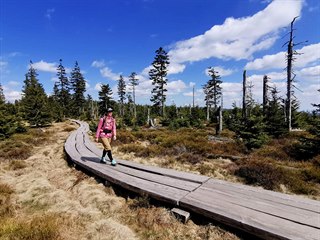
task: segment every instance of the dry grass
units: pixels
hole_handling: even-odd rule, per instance
[[[116,196],[112,187],[106,187],[92,178],[79,171],[70,168],[63,157],[63,144],[69,133],[65,130],[69,123],[53,124],[50,137],[55,141],[49,141],[42,145],[37,141],[33,141],[31,156],[23,161],[17,159],[13,156],[11,161],[0,161],[0,194],[7,197],[1,199],[0,209],[4,212],[0,219],[0,239],[108,239],[112,240],[133,239],[239,239],[236,236],[217,227],[208,225],[204,226],[197,225],[190,221],[185,225],[176,220],[167,209],[155,207],[150,204],[148,198],[126,199]],[[20,136],[20,140],[25,137]]]
[[[213,239],[219,240],[217,239],[232,240],[239,239],[238,237],[218,227],[210,225],[196,225],[191,219],[185,224],[183,224],[176,219],[171,212],[164,208],[159,207],[155,207],[149,204],[147,197],[142,197],[135,199],[128,199],[128,205],[129,207],[123,210],[126,218],[122,220],[126,222],[135,229],[140,239],[144,239],[153,240],[157,239],[161,240],[168,239],[188,239],[192,240]]]

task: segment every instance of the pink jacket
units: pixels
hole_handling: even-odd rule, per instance
[[[99,122],[96,134],[96,138],[111,138],[116,135],[116,122],[114,118],[112,117],[102,117]],[[108,133],[105,133],[104,130],[109,130],[112,132]]]

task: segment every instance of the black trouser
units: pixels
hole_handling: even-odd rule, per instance
[[[113,159],[111,150],[108,150],[108,151],[104,149],[103,152],[102,158],[103,156],[103,159],[106,155],[107,154],[109,159],[110,159],[111,162]]]

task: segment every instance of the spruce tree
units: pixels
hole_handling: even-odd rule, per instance
[[[37,78],[38,75],[36,71],[33,67],[31,61],[30,67],[26,75],[26,78],[24,82],[24,86],[22,91],[23,95],[21,100],[21,104],[23,111],[24,119],[28,121],[30,125],[41,126],[47,124],[51,122],[50,111],[49,109],[47,96],[42,85],[39,82]]]
[[[102,84],[101,87],[101,89],[98,94],[99,94],[99,114],[101,115],[105,113],[107,109],[107,108],[112,107],[114,103],[112,99],[112,94],[113,94],[111,89],[109,85],[110,84]]]
[[[80,116],[84,111],[85,102],[85,98],[84,94],[86,90],[86,83],[84,78],[80,70],[80,68],[77,61],[76,60],[75,67],[72,69],[71,74],[70,81],[71,87],[73,91],[72,98],[72,110],[73,116]]]
[[[149,71],[149,78],[152,82],[153,88],[151,94],[152,92],[151,102],[153,102],[153,106],[154,106],[160,109],[161,107],[161,115],[165,117],[165,108],[166,94],[165,94],[167,91],[166,87],[168,80],[166,77],[167,75],[167,68],[170,62],[169,63],[169,58],[167,53],[161,46],[156,52],[156,56],[152,64],[153,68]]]
[[[122,75],[120,75],[120,77],[118,81],[118,92],[120,108],[120,114],[123,118],[124,114],[124,102],[126,98],[126,86],[125,81]]]
[[[271,97],[268,103],[265,107],[265,115],[264,113],[265,119],[266,131],[268,134],[277,138],[283,134],[287,132],[286,123],[285,125],[284,118],[284,113],[281,104],[281,100],[279,96],[278,98],[278,91],[275,86],[274,88],[269,87],[270,89]]]
[[[5,96],[3,90],[3,88],[0,82],[0,105],[4,104],[5,102]]]
[[[222,94],[222,89],[220,85],[222,84],[221,78],[218,74],[218,72],[214,70],[215,69],[211,67],[208,69],[208,73],[211,78],[208,81],[204,86],[203,88],[205,96],[205,101],[207,109],[207,119],[208,121],[210,117],[209,115],[211,108],[211,106],[213,106],[215,111],[217,110]]]
[[[129,77],[129,81],[130,85],[132,88],[133,105],[134,109],[134,115],[135,119],[137,117],[136,110],[136,103],[135,98],[136,100],[135,91],[135,86],[139,85],[138,84],[138,80],[140,79],[136,78],[136,75],[138,75],[134,72],[133,71]]]
[[[56,85],[57,94],[57,98],[58,102],[60,105],[61,106],[64,117],[66,117],[70,116],[70,110],[69,108],[71,96],[70,91],[70,85],[68,77],[66,76],[66,72],[64,67],[62,64],[62,59],[60,59],[60,63],[58,67],[57,68],[57,73],[58,81]]]
[[[316,108],[315,111],[316,113],[317,111],[320,115],[320,103],[313,103],[312,106]],[[319,93],[318,99],[320,99],[320,89],[317,90]]]

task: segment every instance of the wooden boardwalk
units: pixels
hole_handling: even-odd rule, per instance
[[[108,164],[99,164],[102,151],[89,138],[87,134],[89,128],[87,123],[77,122],[80,126],[76,131],[72,132],[65,144],[65,151],[73,162],[96,175],[112,183],[139,194],[146,194],[155,199],[172,204],[184,210],[197,213],[215,220],[224,224],[241,230],[264,239],[291,239],[320,240],[320,202],[300,197],[275,192],[253,187],[232,183],[194,174],[140,164],[124,160],[116,159],[118,163],[115,167]]]

